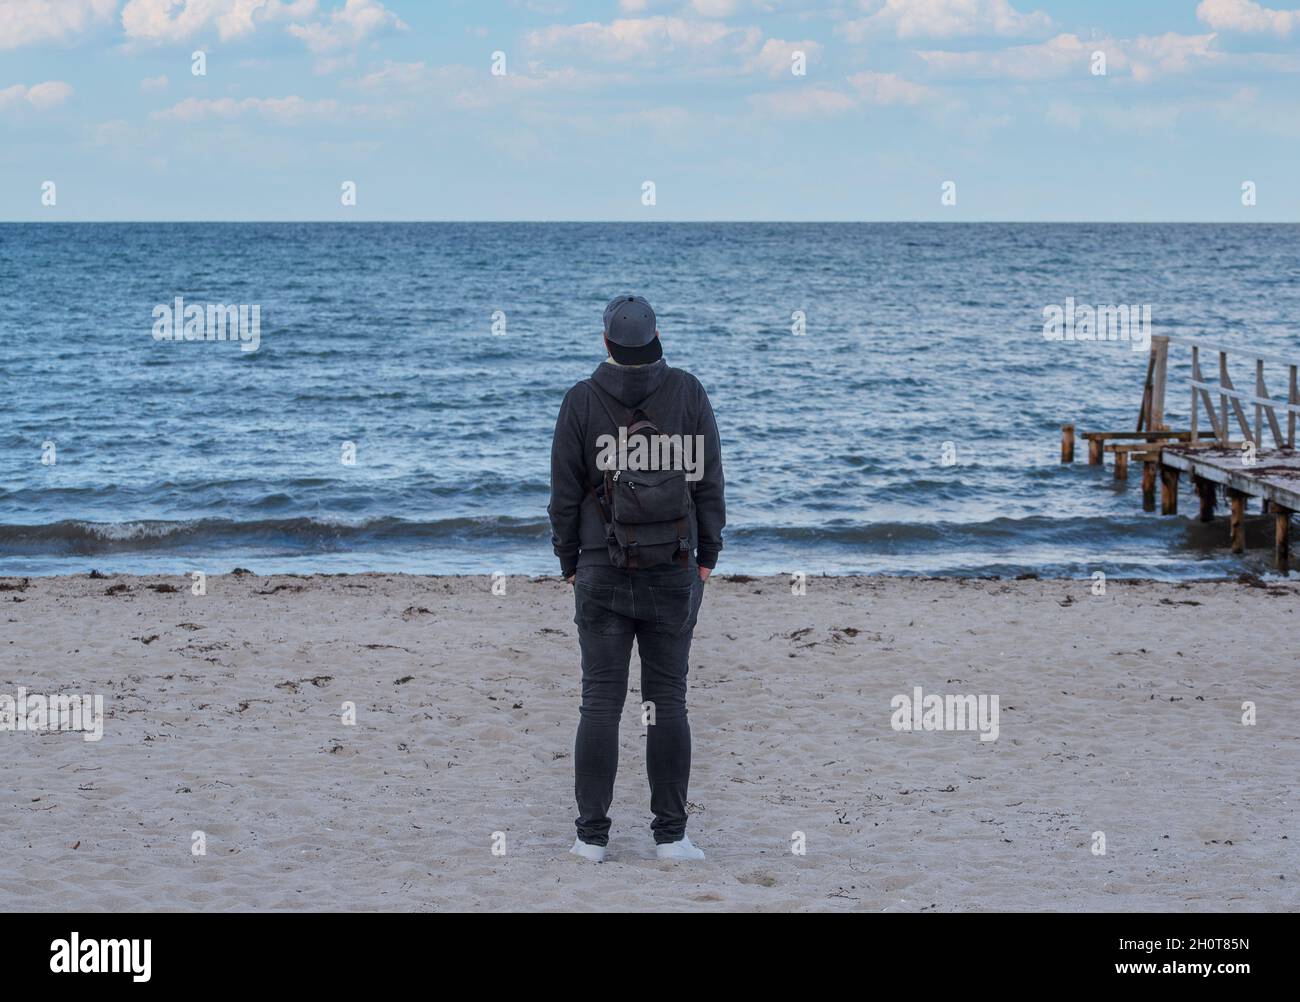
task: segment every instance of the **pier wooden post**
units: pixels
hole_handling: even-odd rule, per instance
[[[1200,501],[1199,518],[1200,522],[1211,522],[1214,517],[1216,502],[1216,489],[1214,483],[1200,477],[1194,477],[1193,482]]]
[[[1160,515],[1178,515],[1178,470],[1161,464],[1160,473]]]
[[[1115,480],[1120,481],[1126,481],[1128,474],[1128,453],[1124,451],[1118,451],[1115,453],[1114,476]]]
[[[1154,511],[1156,506],[1155,497],[1156,493],[1157,465],[1154,461],[1144,461],[1143,466],[1142,486],[1143,506],[1144,511]]]
[[[1147,429],[1152,430],[1163,430],[1165,426],[1165,404],[1169,342],[1168,336],[1156,335],[1151,336],[1149,369],[1151,382],[1151,389],[1147,414]]]
[[[1073,424],[1067,424],[1062,426],[1061,461],[1064,464],[1072,464],[1074,460],[1075,430]]]
[[[1161,509],[1163,515],[1177,515],[1177,498],[1180,470],[1169,466],[1161,465],[1160,471],[1162,502]]]
[[[1275,520],[1275,556],[1278,569],[1285,573],[1289,570],[1289,560],[1290,520],[1293,513],[1277,504],[1272,506]]]
[[[1103,463],[1103,448],[1104,444],[1101,439],[1093,438],[1088,440],[1088,461],[1089,465],[1099,465]]]
[[[1230,526],[1231,552],[1240,553],[1245,552],[1245,526],[1244,522],[1245,506],[1247,495],[1234,489],[1228,489],[1231,507]]]

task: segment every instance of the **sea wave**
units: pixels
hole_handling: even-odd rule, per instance
[[[70,520],[34,525],[0,524],[0,557],[52,553],[89,555],[122,553],[131,551],[205,549],[236,550],[242,546],[273,546],[286,549],[331,551],[342,547],[391,546],[402,543],[427,544],[442,541],[490,538],[514,539],[544,536],[550,529],[545,521],[503,517],[460,517],[420,522],[390,517],[353,520],[331,517],[297,517],[282,519],[233,520],[223,518],[105,522]]]

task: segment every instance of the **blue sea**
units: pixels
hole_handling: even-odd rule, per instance
[[[1142,512],[1138,473],[1119,486],[1108,468],[1059,465],[1059,427],[1133,428],[1147,360],[1127,343],[1052,343],[1043,338],[1043,308],[1056,304],[1151,304],[1155,333],[1203,336],[1300,355],[1300,225],[846,224],[193,224],[0,224],[0,574],[225,572],[237,566],[269,572],[556,573],[546,517],[550,435],[563,393],[601,362],[600,315],[608,298],[632,290],[655,304],[667,360],[694,372],[709,390],[722,432],[730,512],[721,572],[869,574],[1214,577],[1268,569],[1268,550],[1228,555],[1225,527]],[[154,339],[154,310],[179,298],[188,303],[254,304],[261,308],[258,351],[233,343]],[[1186,354],[1175,352],[1170,373],[1170,423],[1187,424]],[[797,310],[806,317],[806,334],[792,333]]]

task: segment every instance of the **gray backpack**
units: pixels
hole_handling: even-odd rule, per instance
[[[601,482],[591,485],[589,490],[601,514],[610,561],[616,567],[632,570],[672,563],[688,566],[691,552],[690,527],[694,509],[692,492],[684,470],[605,470]],[[616,430],[625,427],[628,441],[637,435],[660,434],[658,427],[640,407],[631,412],[591,380],[587,379]]]

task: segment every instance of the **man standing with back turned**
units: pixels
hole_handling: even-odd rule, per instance
[[[608,304],[604,314],[604,346],[609,357],[564,396],[552,445],[550,516],[553,544],[564,577],[573,584],[582,663],[582,702],[575,746],[576,840],[570,852],[592,861],[604,860],[619,750],[619,725],[626,699],[632,643],[635,638],[641,662],[642,721],[646,723],[646,756],[657,857],[693,861],[705,856],[685,835],[692,742],[685,704],[689,650],[705,583],[722,547],[725,505],[719,434],[706,392],[694,376],[664,362],[655,315],[645,298],[624,295]]]

